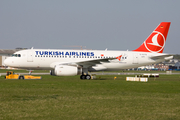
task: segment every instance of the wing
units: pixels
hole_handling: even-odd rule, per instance
[[[118,59],[115,57],[111,58],[107,58],[97,59],[82,61],[78,62],[75,63],[78,65],[86,67],[95,66],[97,64],[101,64],[103,62],[111,62],[108,60]]]
[[[62,65],[77,66],[82,66],[88,68],[86,67],[95,66],[97,64],[101,64],[103,62],[111,62],[108,60],[112,60],[117,59],[116,57],[113,57],[109,58],[103,58],[88,60],[84,60],[77,62],[55,62],[50,65],[51,68],[53,68],[57,65]]]

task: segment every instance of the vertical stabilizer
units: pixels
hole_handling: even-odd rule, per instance
[[[164,49],[167,36],[170,25],[170,22],[161,22],[158,26],[150,35],[144,42],[140,47],[135,50],[132,51],[145,52],[151,52],[158,53],[162,53]]]

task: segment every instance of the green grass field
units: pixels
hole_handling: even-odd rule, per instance
[[[114,76],[97,76],[98,80],[80,80],[79,76],[67,77],[60,77],[56,76],[44,75],[41,80],[5,80],[3,75],[0,78],[0,120],[10,120],[14,119],[21,120],[53,120],[57,119],[68,120],[119,120],[127,120],[176,120],[180,119],[180,75],[160,75],[160,77],[155,79],[151,77],[147,83],[143,82],[127,82],[124,75],[118,76],[116,80],[113,80]]]

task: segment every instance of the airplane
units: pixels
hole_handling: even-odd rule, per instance
[[[51,70],[50,75],[63,76],[69,76],[80,75],[80,79],[91,79],[89,72],[100,71],[105,71],[120,70],[132,68],[136,68],[141,66],[153,64],[172,59],[174,57],[170,54],[163,53],[168,32],[171,22],[161,22],[157,27],[143,43],[140,47],[134,50],[130,51],[125,51],[101,50],[82,50],[60,49],[31,49],[23,50],[16,52],[10,57],[9,57],[4,61],[5,65],[12,67],[17,68],[32,70],[40,69],[41,70]]]

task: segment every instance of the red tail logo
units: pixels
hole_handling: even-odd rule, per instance
[[[122,55],[119,56],[115,58],[118,59],[120,62]]]
[[[133,51],[146,52],[150,52],[161,53],[163,52],[166,40],[166,39],[170,25],[170,22],[162,22],[152,33],[144,42],[138,49],[137,49]]]

